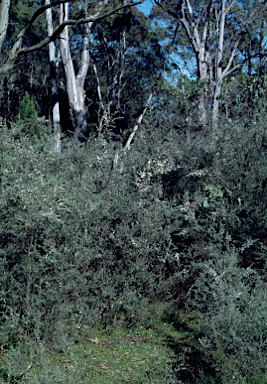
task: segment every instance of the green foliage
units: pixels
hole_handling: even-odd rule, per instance
[[[37,112],[33,98],[31,97],[27,91],[26,91],[24,96],[19,106],[19,113],[17,119],[18,121],[22,120],[24,121],[31,118],[36,118],[38,114]]]
[[[222,123],[212,132],[207,131],[189,137],[174,124],[174,128],[158,114],[150,114],[129,151],[114,152],[112,145],[92,140],[81,148],[66,140],[63,141],[63,153],[52,153],[52,140],[48,130],[40,138],[26,129],[26,123],[3,130],[1,145],[0,250],[1,275],[0,280],[0,339],[6,349],[10,350],[30,340],[48,345],[58,352],[63,351],[78,338],[85,326],[90,327],[101,324],[114,328],[155,325],[155,314],[165,306],[166,322],[172,322],[179,335],[169,337],[168,341],[177,356],[176,377],[191,384],[200,383],[230,383],[234,375],[242,383],[266,377],[265,314],[266,222],[265,196],[266,162],[264,116],[255,115],[247,130],[247,122],[234,124]],[[199,315],[190,319],[191,312]],[[152,127],[159,121],[157,131]]]
[[[264,324],[266,320],[266,312],[264,306],[266,290],[261,281],[255,281],[255,276],[247,270],[243,271],[237,269],[232,272],[232,283],[220,289],[218,296],[218,303],[217,312],[215,309],[208,322],[207,333],[212,341],[217,361],[221,361],[221,368],[224,378],[223,383],[231,383],[233,376],[238,382],[251,383],[253,375],[266,380],[266,357],[265,333]]]
[[[12,343],[8,338],[6,328],[9,322],[18,338],[27,333],[59,346],[64,340],[66,332],[77,332],[84,322],[95,324],[101,321],[113,324],[124,322],[130,325],[150,321],[149,303],[158,297],[166,296],[168,281],[165,277],[167,260],[171,258],[169,234],[163,235],[163,227],[169,220],[164,201],[161,205],[152,199],[144,206],[143,195],[131,189],[134,179],[130,177],[127,165],[123,173],[116,168],[111,175],[110,170],[113,160],[112,154],[93,143],[82,149],[72,146],[60,156],[53,154],[47,136],[41,141],[29,135],[18,135],[17,126],[3,136],[1,166],[2,171],[1,220],[0,232],[2,269],[1,284],[2,329],[5,336],[6,344]]]
[[[161,323],[158,329],[148,329],[141,327],[130,329],[113,330],[109,329],[92,329],[78,338],[77,342],[60,353],[54,353],[40,343],[38,346],[28,345],[27,352],[20,347],[9,351],[0,357],[0,363],[2,367],[0,371],[0,382],[7,382],[23,374],[23,383],[28,384],[35,383],[63,383],[75,381],[81,383],[95,382],[99,384],[110,383],[125,383],[129,382],[137,384],[156,383],[160,384],[164,382],[170,384],[176,381],[175,368],[176,357],[166,341],[167,334],[177,334],[174,328]]]
[[[62,142],[63,153],[52,152],[52,136],[48,125],[36,117],[39,111],[47,115],[51,101],[44,80],[48,74],[45,56],[25,56],[10,78],[3,80],[1,114],[10,120],[19,114],[11,129],[1,125],[0,158],[0,375],[4,381],[57,382],[77,381],[150,383],[177,382],[196,384],[265,383],[267,379],[266,312],[267,221],[266,208],[267,168],[266,103],[266,75],[252,74],[240,73],[225,81],[220,99],[221,113],[226,116],[211,127],[207,124],[200,126],[198,121],[200,96],[204,94],[209,110],[212,94],[208,95],[209,84],[175,72],[158,82],[158,76],[169,54],[170,62],[174,57],[168,45],[174,38],[186,68],[192,70],[193,52],[184,36],[162,8],[154,6],[154,25],[138,10],[129,8],[93,25],[90,53],[98,72],[99,84],[91,67],[85,88],[88,102],[89,129],[96,134],[102,118],[101,142],[92,137],[81,148],[64,138]],[[14,41],[16,34],[27,21],[38,4],[24,1],[12,1],[7,38],[2,50],[4,56]],[[150,89],[154,91],[153,103],[136,135],[129,151],[125,152],[121,148]],[[40,34],[45,36],[43,14],[26,35],[22,45],[28,46],[40,41]],[[84,26],[75,26],[71,33],[73,58],[77,59]],[[76,3],[69,8],[74,16],[82,14]],[[258,51],[258,36],[252,42],[254,52]],[[177,1],[165,5],[176,12]],[[227,33],[238,23],[232,18]],[[198,3],[198,13],[202,14],[204,4]],[[103,330],[93,335],[96,326]],[[160,322],[164,311],[165,326]],[[101,101],[96,87],[101,89]],[[244,53],[241,46],[239,61]],[[249,31],[242,37],[249,38]]]
[[[28,91],[35,101],[35,106],[40,105],[42,110],[40,114],[48,116],[48,110],[51,104],[48,79],[49,69],[49,55],[46,47],[42,49],[26,55],[21,55],[20,58],[16,63],[15,70],[2,80],[0,96],[1,99],[0,115],[6,118],[10,121],[15,121],[18,113],[18,106],[25,95],[25,91]],[[29,22],[34,13],[40,7],[40,2],[28,0],[13,0],[9,12],[9,20],[6,38],[3,45],[1,53],[1,64],[5,62],[12,46],[16,42],[19,33]],[[45,21],[45,13],[43,12],[27,30],[23,37],[23,47],[27,47],[39,43],[42,39],[47,37],[47,33]]]
[[[203,207],[206,208],[213,204],[217,201],[223,197],[223,192],[220,185],[216,185],[211,184],[207,185],[206,185],[204,189],[206,196],[204,199],[203,203]]]
[[[90,130],[95,132],[95,127],[99,127],[101,117],[105,114],[104,124],[101,128],[104,137],[111,137],[117,141],[125,141],[125,133],[129,134],[129,128],[134,124],[139,112],[144,106],[150,90],[157,82],[158,76],[164,62],[164,53],[159,42],[159,37],[151,27],[149,20],[137,9],[132,7],[93,25],[92,32],[96,43],[91,50],[91,55],[94,59],[96,66],[101,86],[102,102],[100,103],[99,96],[97,92],[97,80],[93,71],[90,75],[90,92],[88,96],[94,100],[88,107],[90,118]],[[114,1],[113,6],[122,4],[118,1]]]
[[[235,119],[239,116],[242,119],[246,118],[250,119],[254,117],[256,112],[261,114],[261,110],[265,108],[266,92],[267,78],[266,74],[257,74],[257,72],[252,75],[251,76],[244,72],[225,80],[223,86],[223,91],[220,98],[222,102],[222,111],[228,118]]]

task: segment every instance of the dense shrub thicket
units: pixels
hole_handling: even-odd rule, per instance
[[[189,136],[173,124],[161,123],[151,113],[129,151],[115,150],[108,142],[88,141],[82,148],[66,140],[61,155],[52,152],[52,137],[46,128],[36,129],[36,123],[21,123],[1,133],[0,255],[1,272],[0,279],[0,339],[3,344],[12,345],[29,335],[50,344],[59,344],[68,334],[75,335],[84,324],[95,325],[99,323],[118,325],[149,324],[163,305],[168,313],[181,309],[198,312],[203,320],[203,343],[205,350],[217,363],[221,373],[222,383],[229,383],[235,378],[236,382],[259,382],[267,378],[266,319],[266,268],[267,232],[266,209],[267,161],[264,116],[255,116],[248,122],[222,122],[212,129],[208,128]]]

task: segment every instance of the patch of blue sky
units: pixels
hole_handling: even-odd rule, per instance
[[[166,80],[171,84],[176,85],[178,81],[181,74],[186,76],[191,79],[195,79],[194,70],[194,65],[191,64],[193,63],[188,64],[188,62],[184,61],[179,54],[179,52],[175,53],[172,53],[169,58],[169,61],[173,63],[174,64],[173,68],[169,74],[165,73],[163,75]],[[146,16],[149,16],[152,8],[153,6],[153,1],[151,0],[145,0],[143,3],[137,6],[139,10],[143,12]],[[165,23],[163,22],[158,21],[158,25],[165,26]],[[162,44],[166,43],[166,41],[163,41]]]
[[[153,4],[151,0],[145,0],[142,4],[138,5],[138,9],[141,11],[147,16],[149,15],[151,10],[153,6]]]

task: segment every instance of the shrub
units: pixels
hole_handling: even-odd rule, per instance
[[[19,109],[18,120],[20,120],[24,121],[31,118],[36,118],[38,114],[36,109],[34,101],[31,97],[27,91],[26,91],[24,96],[21,102],[20,101]]]

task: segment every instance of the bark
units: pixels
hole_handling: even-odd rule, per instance
[[[10,2],[12,1],[8,0],[1,0],[0,7],[0,51],[1,53],[2,46],[6,35],[8,24],[9,16]]]
[[[259,74],[261,77],[264,73],[264,66],[265,48],[265,36],[266,26],[266,22],[264,19],[261,23],[260,34],[260,43],[259,62]],[[251,69],[249,74],[251,75],[252,71]],[[252,68],[252,65],[251,66]]]
[[[54,148],[55,152],[61,152],[61,132],[60,119],[59,98],[58,91],[57,76],[56,53],[55,43],[50,41],[49,48],[50,70],[51,92],[51,96],[53,108],[53,116],[54,138]],[[52,11],[49,7],[46,11],[46,18],[48,34],[50,37],[53,33]],[[50,4],[50,0],[46,0],[45,4],[47,5]]]
[[[226,12],[225,5],[225,0],[222,0],[220,13],[219,18],[219,29],[218,44],[216,52],[215,67],[215,85],[213,98],[212,113],[212,121],[214,125],[218,118],[219,106],[219,102],[218,97],[219,97],[221,93],[222,71],[222,62],[224,43],[224,36],[225,22]]]
[[[207,85],[209,77],[209,70],[211,63],[210,53],[207,48],[208,35],[209,29],[209,19],[205,20],[202,31],[199,27],[199,20],[195,17],[190,0],[185,0],[182,5],[181,12],[182,16],[181,21],[188,38],[192,45],[195,52],[196,59],[198,72],[198,80],[202,88],[201,92],[198,98],[198,118],[200,126],[206,126],[208,118],[207,93]],[[207,8],[207,13],[211,15],[213,8],[213,2],[209,1]]]
[[[73,121],[75,131],[74,135],[76,139],[80,138],[81,134],[85,133],[86,125],[86,119],[84,101],[84,96],[83,91],[77,81],[72,58],[69,45],[69,38],[68,25],[63,30],[60,35],[60,50],[65,74],[66,80],[68,98],[70,107],[70,111]],[[67,3],[60,6],[60,24],[67,21],[68,19],[69,4]]]
[[[88,70],[90,58],[89,53],[89,38],[93,22],[88,22],[85,27],[83,37],[81,57],[78,66],[78,72],[76,76],[75,72],[73,62],[69,46],[69,41],[68,26],[66,26],[60,35],[60,47],[67,85],[67,90],[69,101],[71,114],[73,119],[74,127],[74,138],[83,141],[86,133],[87,124],[86,119],[85,93],[84,88],[84,83]],[[61,5],[60,12],[60,25],[68,21],[68,3]],[[93,17],[91,18],[98,18],[102,11],[106,1],[100,1]],[[103,118],[106,116],[106,111],[104,107],[103,114]],[[98,92],[101,102],[101,96],[99,89]],[[95,73],[96,71],[96,67],[94,67]],[[85,13],[88,11],[85,8]],[[100,87],[100,82],[97,86]]]
[[[221,7],[218,18],[218,23],[219,27],[218,36],[214,68],[215,75],[214,84],[213,100],[212,107],[212,124],[215,128],[219,115],[219,98],[221,94],[222,88],[222,83],[223,79],[234,71],[239,66],[233,65],[233,61],[236,55],[240,39],[238,38],[232,48],[232,50],[229,58],[224,69],[223,68],[224,49],[225,33],[226,17],[229,13],[231,9],[235,4],[237,0],[232,0],[227,7],[227,0],[221,0]]]
[[[131,143],[137,131],[143,120],[145,114],[148,108],[150,107],[152,99],[153,93],[151,92],[148,97],[147,100],[146,104],[144,107],[136,120],[136,122],[132,132],[129,137],[124,147],[124,151],[125,151],[130,148]]]

